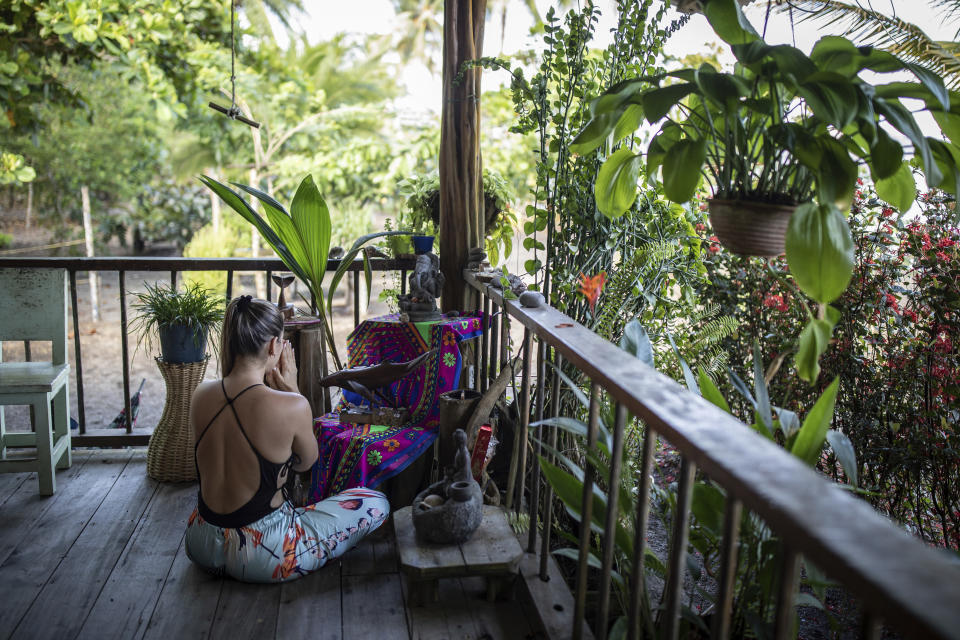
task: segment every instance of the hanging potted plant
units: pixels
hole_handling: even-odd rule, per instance
[[[405,208],[397,221],[400,228],[411,230],[414,235],[412,239],[415,251],[419,253],[418,242],[421,247],[433,246],[433,240],[416,240],[421,236],[434,238],[438,232],[440,215],[439,178],[437,171],[426,175],[413,177],[400,182],[400,193],[405,199]],[[497,172],[485,169],[483,175],[485,228],[486,232],[485,250],[492,264],[497,264],[502,256],[505,260],[512,252],[513,240],[517,219],[510,206],[513,196],[508,182]]]
[[[224,311],[222,298],[196,282],[182,291],[162,284],[152,285],[145,283],[146,291],[136,294],[137,301],[131,306],[138,314],[131,326],[139,336],[138,345],[146,341],[148,349],[152,349],[153,338],[159,339],[161,360],[166,363],[188,363],[202,361],[205,357],[209,334],[218,333],[222,323]]]
[[[938,75],[873,47],[858,47],[845,38],[830,35],[819,40],[808,55],[789,45],[772,46],[764,42],[744,16],[736,0],[708,0],[703,11],[717,34],[730,45],[738,65],[733,73],[721,73],[709,65],[625,81],[610,88],[591,104],[591,118],[571,147],[582,154],[598,150],[606,156],[595,183],[597,209],[611,218],[624,214],[635,201],[639,174],[644,165],[649,178],[661,172],[664,192],[672,200],[683,203],[693,197],[703,176],[714,195],[710,207],[715,227],[722,227],[726,242],[741,253],[775,255],[785,251],[793,280],[818,306],[808,310],[808,323],[801,335],[796,360],[801,377],[810,381],[818,376],[818,357],[825,351],[840,313],[828,304],[841,295],[853,274],[853,242],[845,217],[854,196],[860,164],[869,168],[881,199],[904,211],[912,205],[917,189],[899,137],[908,139],[928,185],[956,194],[960,191],[959,148],[950,139],[960,121],[960,95],[947,90]],[[759,227],[766,216],[781,216],[779,205],[796,206],[788,222],[771,225],[787,230],[784,244],[766,243],[773,231],[756,232],[749,228],[733,237],[727,227],[734,218],[748,219],[747,226]],[[626,145],[608,154],[606,149],[633,133],[644,120],[659,128],[649,143],[645,159]],[[900,101],[906,98],[919,100],[941,128],[942,138],[925,137],[912,111]],[[874,84],[861,77],[865,73],[908,72],[917,80]],[[759,216],[740,213],[748,208],[764,211]],[[752,241],[765,240],[759,248]]]

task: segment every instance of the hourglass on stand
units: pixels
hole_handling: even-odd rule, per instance
[[[294,281],[294,275],[289,273],[281,273],[277,274],[271,274],[272,280],[279,288],[279,294],[277,306],[286,321],[294,316],[295,309],[293,305],[286,302],[284,289]]]

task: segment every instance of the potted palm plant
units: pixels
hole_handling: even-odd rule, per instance
[[[222,298],[195,282],[182,291],[166,285],[145,283],[146,291],[136,294],[137,301],[131,306],[138,314],[131,325],[139,336],[138,345],[146,341],[148,349],[152,349],[153,337],[159,338],[161,360],[166,363],[189,363],[204,360],[209,334],[218,332],[222,323],[224,311]]]

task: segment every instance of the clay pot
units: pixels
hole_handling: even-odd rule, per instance
[[[790,219],[797,206],[734,200],[710,199],[708,203],[711,224],[718,239],[727,250],[741,255],[771,257],[782,255],[785,251],[785,237]]]

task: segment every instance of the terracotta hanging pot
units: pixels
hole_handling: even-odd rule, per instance
[[[785,251],[785,238],[791,215],[796,208],[795,205],[774,204],[737,200],[709,199],[708,204],[711,224],[718,239],[727,250],[742,255],[769,257],[781,256]]]

